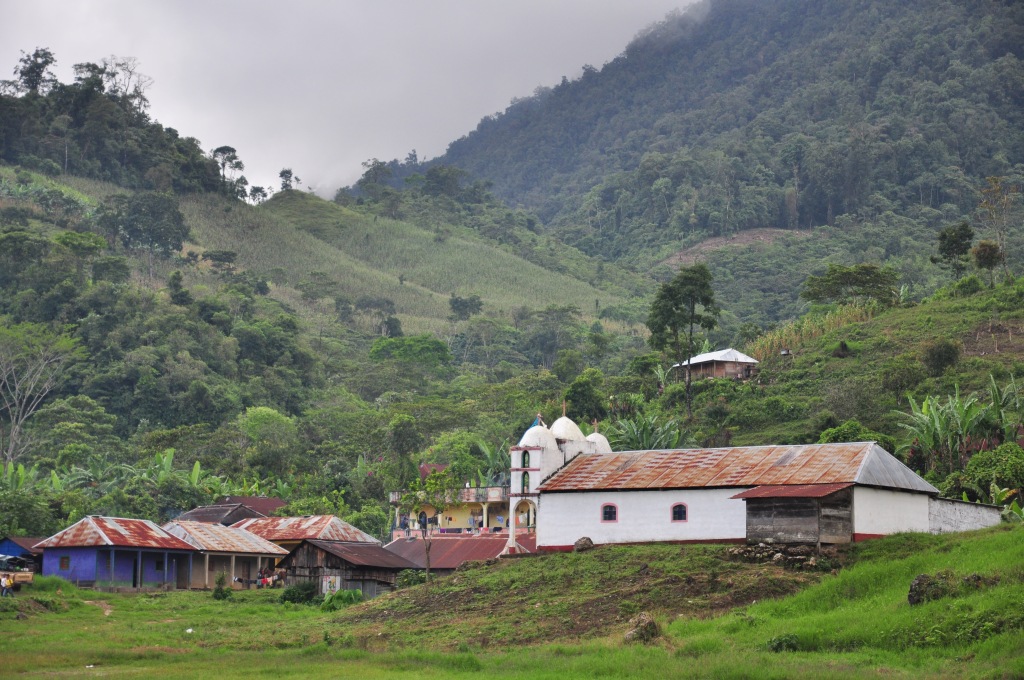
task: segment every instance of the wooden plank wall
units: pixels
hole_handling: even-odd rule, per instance
[[[747,541],[761,542],[769,539],[779,543],[841,543],[849,543],[852,536],[852,492],[846,489],[823,499],[793,498],[747,499],[746,511]]]

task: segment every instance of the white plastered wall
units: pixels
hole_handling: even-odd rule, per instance
[[[853,528],[854,534],[886,535],[904,531],[929,532],[929,498],[926,494],[887,490],[857,486],[854,490],[853,519]]]
[[[598,544],[664,541],[701,541],[746,539],[746,509],[744,501],[730,498],[744,489],[716,489],[542,493],[537,522],[538,547],[563,548],[586,536]],[[672,522],[672,506],[680,502],[687,506],[687,522]],[[602,506],[610,503],[616,505],[618,519],[614,522],[602,522]]]
[[[929,498],[930,528],[931,533],[941,533],[974,530],[997,525],[1001,522],[1000,509],[994,506],[969,503],[951,499]]]

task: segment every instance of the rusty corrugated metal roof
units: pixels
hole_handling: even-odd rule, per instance
[[[27,537],[8,536],[4,537],[0,537],[0,542],[4,539],[11,541],[29,553],[37,555],[41,553],[41,550],[35,549],[35,545],[46,539],[43,537]]]
[[[742,492],[731,497],[733,499],[773,498],[822,498],[852,486],[852,483],[833,483],[831,484],[787,485],[771,485],[759,486]]]
[[[152,521],[140,519],[117,518],[98,516],[88,516],[70,527],[37,544],[35,548],[78,547],[89,547],[108,546],[195,551],[194,547],[181,539],[166,532]]]
[[[232,504],[239,503],[255,510],[265,516],[270,516],[278,509],[288,504],[285,501],[277,497],[255,496],[226,496],[219,504]]]
[[[853,483],[937,494],[938,490],[873,442],[846,443],[625,452],[609,454],[582,454],[573,459],[540,486],[540,492],[615,490],[671,489],[836,483]]]
[[[385,548],[381,545],[362,542],[354,543],[348,542],[313,540],[307,540],[306,542],[343,559],[352,564],[363,566],[378,567],[398,569],[416,569],[417,565],[398,554]]]
[[[485,560],[498,557],[508,542],[507,536],[503,537],[482,535],[469,537],[433,537],[430,556],[431,560],[431,569],[455,569],[464,562]],[[386,545],[385,548],[411,562],[419,568],[426,568],[426,556],[425,541],[420,538],[411,537],[398,539]]]
[[[204,506],[198,507],[181,514],[174,520],[181,521],[212,522],[230,525],[243,519],[249,518],[262,517],[266,515],[242,503]]]
[[[275,555],[285,555],[288,551],[244,529],[229,527],[216,523],[174,520],[162,526],[164,530],[205,552],[219,552],[240,554]]]
[[[298,517],[271,517],[246,519],[233,524],[232,527],[245,529],[269,541],[294,541],[306,539],[314,539],[351,542],[380,543],[380,541],[333,515],[314,515]]]

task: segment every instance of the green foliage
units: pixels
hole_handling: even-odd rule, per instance
[[[230,599],[233,593],[233,589],[227,585],[227,577],[226,572],[219,572],[215,580],[215,587],[212,592],[213,599],[220,601]]]
[[[827,272],[820,276],[810,275],[805,282],[801,297],[813,302],[834,302],[842,304],[874,300],[882,304],[891,304],[894,300],[899,276],[897,272],[891,269],[872,264],[863,263],[849,267],[829,263]]]
[[[606,434],[614,451],[637,451],[663,449],[671,450],[690,447],[695,444],[693,437],[683,429],[682,425],[674,419],[663,420],[653,414],[626,420],[617,420]]]
[[[938,338],[927,343],[922,350],[922,362],[931,376],[940,376],[948,368],[955,365],[960,360],[961,346],[956,342],[947,338]]]
[[[571,419],[589,422],[594,419],[601,420],[607,415],[607,397],[602,390],[604,382],[604,376],[599,369],[589,368],[582,372],[569,386],[565,393],[565,399],[567,403],[567,414]]]
[[[424,571],[417,569],[406,569],[399,572],[396,577],[396,587],[399,589],[406,588],[422,584],[426,582],[426,575]]]
[[[325,596],[323,602],[320,606],[320,610],[325,612],[336,611],[361,602],[363,601],[363,593],[359,590],[337,590],[329,593]]]
[[[318,597],[317,588],[317,583],[310,580],[304,580],[285,588],[280,595],[280,602],[284,603],[305,604],[311,604]]]
[[[818,443],[834,443],[853,442],[874,441],[878,443],[880,447],[890,452],[895,452],[897,448],[895,438],[869,430],[856,420],[849,420],[838,426],[824,430],[818,439]]]

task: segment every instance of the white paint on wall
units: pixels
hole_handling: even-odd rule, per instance
[[[950,499],[930,498],[929,503],[929,530],[933,533],[943,533],[974,530],[997,525],[1001,522],[1000,509],[994,506],[970,503]]]
[[[672,541],[701,541],[746,539],[746,509],[744,501],[730,498],[745,488],[716,489],[577,492],[565,493],[544,493],[538,510],[537,526],[538,548],[571,546],[579,538],[588,536],[597,544]],[[687,505],[687,522],[672,522],[672,508],[677,502]],[[602,507],[607,504],[617,505],[617,521],[602,522]]]
[[[853,529],[855,534],[876,534],[885,535],[903,531],[922,532],[929,532],[929,495],[889,490],[858,486],[854,488]]]

